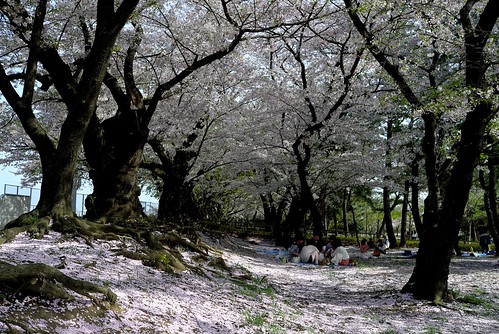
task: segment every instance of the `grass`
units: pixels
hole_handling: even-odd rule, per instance
[[[256,327],[254,332],[257,333],[285,334],[285,330],[278,324],[284,321],[284,312],[280,310],[276,310],[272,315],[272,316],[268,313],[251,313],[250,311],[246,311],[244,315],[244,325],[249,326]]]
[[[258,327],[262,327],[266,322],[267,314],[263,313],[252,313],[248,311],[246,311],[244,316],[244,320],[245,324]]]
[[[255,278],[250,281],[238,281],[237,284],[242,287],[241,294],[249,297],[256,298],[261,295],[273,296],[274,291],[268,283],[265,276],[259,279]]]
[[[464,295],[459,297],[458,296],[458,301],[469,304],[476,305],[482,305],[486,304],[486,301],[485,301],[479,297],[472,295]]]
[[[463,303],[479,306],[486,306],[490,305],[490,304],[486,298],[486,293],[479,289],[475,289],[472,294],[462,294],[458,292],[457,293],[456,300]]]
[[[245,325],[255,327],[254,333],[263,333],[282,334],[286,332],[278,325],[271,323],[267,320],[268,315],[264,313],[260,313],[252,314],[248,312],[245,315],[245,322],[244,320]]]
[[[497,305],[492,302],[488,299],[488,294],[484,291],[480,289],[476,289],[471,293],[467,294],[463,294],[458,291],[454,293],[454,297],[456,301],[467,304],[471,305],[474,307],[479,307],[487,313],[491,314],[495,314],[498,310]]]

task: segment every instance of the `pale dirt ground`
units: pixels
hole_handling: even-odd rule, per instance
[[[358,259],[357,267],[334,267],[280,263],[274,258],[280,249],[260,240],[242,240],[234,238],[204,238],[206,242],[222,250],[212,256],[220,256],[230,268],[229,272],[212,265],[215,261],[202,263],[204,276],[190,272],[172,275],[149,268],[136,261],[117,256],[112,250],[119,247],[138,248],[132,241],[94,242],[91,247],[80,240],[62,241],[57,233],[52,233],[41,240],[32,240],[21,234],[11,243],[0,245],[0,260],[15,263],[42,262],[51,265],[60,264],[60,256],[65,256],[67,265],[62,271],[69,276],[107,285],[118,295],[118,304],[110,310],[98,309],[86,297],[76,296],[74,301],[68,302],[27,299],[20,303],[0,302],[0,333],[173,333],[385,333],[471,333],[490,334],[499,333],[499,267],[497,259],[491,256],[453,258],[449,286],[462,298],[457,302],[443,306],[434,306],[427,302],[419,301],[399,292],[410,276],[415,260],[402,257],[402,250],[389,250],[388,254],[378,259]],[[181,250],[187,261],[194,255],[187,250]],[[359,254],[355,248],[348,247],[352,257],[357,258]],[[462,302],[466,299],[476,303]]]

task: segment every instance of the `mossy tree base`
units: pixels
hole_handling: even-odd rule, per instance
[[[99,305],[114,304],[116,301],[116,296],[110,289],[88,282],[72,278],[64,274],[55,268],[48,265],[39,263],[33,264],[25,264],[13,265],[0,260],[0,285],[5,289],[4,293],[9,292],[16,295],[32,295],[50,299],[57,299],[70,300],[74,298],[65,289],[71,290],[90,299]],[[93,293],[103,294],[104,298],[102,301],[93,296]]]
[[[36,218],[36,213],[32,212],[21,216],[7,225],[7,229],[0,231],[0,245],[13,239],[20,233],[27,232],[32,238],[41,238],[51,230],[57,231],[68,237],[82,237],[90,246],[93,240],[114,240],[133,239],[145,246],[133,252],[120,249],[115,251],[126,257],[141,260],[144,265],[171,273],[179,273],[188,269],[194,269],[185,262],[178,248],[188,249],[208,258],[209,247],[200,243],[197,238],[187,238],[179,234],[174,233],[171,229],[161,232],[154,230],[154,226],[140,222],[133,222],[124,226],[91,221],[66,216],[53,218],[47,217]],[[69,289],[97,301],[90,293],[95,292],[104,294],[106,301],[114,303],[116,296],[108,289],[83,281],[76,280],[65,275],[56,269],[44,264],[27,264],[13,265],[0,261],[0,287],[7,287],[12,291],[18,291],[24,294],[52,298],[69,299],[70,295],[64,289]]]

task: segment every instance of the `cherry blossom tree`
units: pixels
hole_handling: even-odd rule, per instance
[[[140,209],[137,197],[139,191],[136,182],[136,178],[144,146],[148,139],[150,122],[155,114],[162,112],[162,104],[184,80],[200,69],[213,63],[232,53],[248,34],[256,35],[309,21],[314,15],[314,6],[304,7],[305,19],[295,8],[298,4],[291,2],[274,2],[266,6],[254,8],[243,1],[239,2],[222,0],[201,2],[178,2],[175,7],[170,2],[148,7],[138,15],[134,32],[125,42],[127,51],[120,57],[115,57],[115,66],[108,71],[104,82],[111,94],[114,107],[97,110],[92,119],[84,143],[86,157],[89,164],[94,190],[87,203],[87,209],[93,217],[119,221],[140,217]],[[185,34],[187,27],[193,33]],[[109,112],[114,109],[114,114]]]
[[[472,182],[473,172],[483,145],[483,138],[488,124],[497,112],[497,84],[493,76],[497,69],[492,60],[491,55],[497,54],[497,45],[491,43],[497,33],[496,21],[499,15],[499,3],[495,1],[481,1],[471,0],[455,2],[444,1],[418,2],[399,1],[395,3],[382,1],[370,2],[343,0],[353,24],[364,39],[371,54],[392,80],[406,102],[424,122],[424,135],[421,142],[427,189],[423,221],[419,228],[420,246],[413,274],[403,290],[413,292],[416,297],[432,300],[439,303],[449,296],[447,281],[452,252],[457,240],[460,226]],[[447,135],[454,135],[458,138],[452,146]],[[443,132],[446,123],[457,131]]]
[[[153,119],[150,126],[151,130],[148,141],[151,150],[145,149],[144,160],[141,164],[141,168],[145,168],[153,175],[155,192],[159,194],[158,220],[180,220],[177,218],[187,218],[192,221],[200,219],[203,208],[198,205],[194,190],[197,182],[211,172],[231,164],[239,164],[239,171],[233,170],[233,178],[244,168],[243,163],[247,159],[247,153],[240,149],[236,143],[237,138],[243,136],[239,128],[244,118],[245,105],[251,102],[246,100],[242,87],[246,79],[243,71],[234,71],[235,66],[241,68],[248,65],[241,64],[237,52],[232,56],[227,57],[216,66],[205,67],[183,82],[182,86],[176,95],[163,102],[163,112],[157,114]]]
[[[275,119],[272,123],[277,132],[275,145],[279,145],[293,158],[296,171],[296,185],[290,189],[296,189],[286,224],[292,230],[304,229],[306,218],[309,214],[314,234],[324,235],[324,220],[315,200],[313,185],[317,176],[311,173],[313,169],[320,173],[317,164],[325,158],[324,153],[330,150],[334,151],[334,144],[340,140],[335,137],[331,128],[349,126],[341,125],[345,101],[348,101],[361,59],[363,48],[358,45],[350,32],[343,29],[342,17],[327,7],[328,15],[322,20],[317,20],[305,27],[296,30],[287,37],[270,41],[269,46],[270,61],[266,75],[268,79],[265,84],[268,91],[265,103],[267,111],[274,115]]]
[[[61,216],[72,215],[71,199],[73,180],[78,154],[90,119],[94,113],[110,55],[119,34],[138,4],[138,0],[125,0],[115,7],[114,2],[100,1],[85,5],[79,3],[65,3],[61,5],[42,0],[34,4],[30,2],[8,1],[0,1],[3,30],[10,43],[4,43],[0,68],[0,91],[21,122],[24,129],[36,147],[40,157],[43,177],[39,202],[33,213],[39,216]],[[36,115],[41,112],[33,103],[36,91],[54,87],[66,107],[67,114],[62,124],[56,140],[49,134]],[[75,37],[71,28],[78,25],[78,19],[84,12],[94,16],[93,40],[86,50],[75,48],[74,42],[83,36]],[[43,64],[43,69],[39,68],[38,63]],[[41,86],[37,85],[37,80],[41,82]]]

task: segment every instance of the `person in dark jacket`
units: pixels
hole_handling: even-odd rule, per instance
[[[484,232],[480,234],[479,238],[479,242],[482,254],[483,253],[488,253],[489,251],[489,245],[491,242],[491,237],[486,231],[482,231]]]

